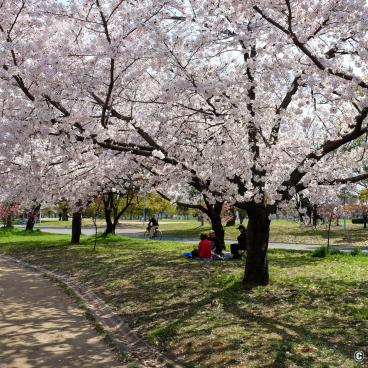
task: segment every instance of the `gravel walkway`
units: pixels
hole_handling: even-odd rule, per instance
[[[39,274],[22,268],[13,262],[0,257],[0,368],[122,368],[127,366],[118,362],[111,349],[107,347],[93,327],[85,318],[83,310],[77,307],[76,303],[61,289]]]

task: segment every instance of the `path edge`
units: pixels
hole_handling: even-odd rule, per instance
[[[43,267],[35,265],[5,254],[0,254],[3,259],[16,263],[22,267],[41,274],[52,281],[55,281],[61,285],[65,294],[68,292],[77,302],[81,303],[86,312],[92,316],[94,320],[93,323],[98,325],[106,336],[108,340],[119,353],[127,356],[143,367],[152,368],[162,367],[163,368],[184,368],[185,366],[175,361],[175,357],[170,357],[157,350],[140,337],[134,332],[130,328],[118,314],[113,311],[112,307],[104,301],[93,292],[89,290],[81,283],[70,276],[58,274]]]

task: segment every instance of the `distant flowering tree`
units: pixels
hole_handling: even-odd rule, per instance
[[[18,216],[19,211],[18,210],[18,206],[15,204],[0,204],[0,218],[2,221],[4,225],[4,227],[11,227],[12,225],[12,221],[17,214]]]
[[[225,226],[231,226],[235,225],[236,217],[235,209],[233,205],[231,205],[228,203],[224,203],[221,215],[222,217],[223,222],[227,225]]]

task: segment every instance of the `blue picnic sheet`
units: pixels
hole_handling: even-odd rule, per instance
[[[200,258],[198,257],[192,258],[192,252],[184,252],[183,255],[184,256],[191,259],[196,260],[208,261],[212,259],[210,258]],[[225,252],[223,260],[227,260],[232,259],[232,257],[231,253],[227,252]]]
[[[202,260],[207,261],[211,259],[209,258],[200,258],[198,257],[192,258],[192,252],[184,252],[183,255],[188,258],[190,258],[194,260]]]

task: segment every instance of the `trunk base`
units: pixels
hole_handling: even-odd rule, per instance
[[[267,253],[268,247],[270,223],[269,214],[267,207],[261,204],[252,204],[247,206],[247,210],[249,219],[247,230],[247,251],[245,271],[243,282],[243,290],[250,290],[258,286],[265,286],[269,284],[269,275]]]
[[[72,233],[71,244],[78,244],[80,243],[81,227],[82,221],[82,217],[81,212],[75,212],[77,213],[73,213],[72,224]]]
[[[33,231],[35,223],[35,220],[31,219],[28,219],[27,222],[26,227],[26,231]]]

